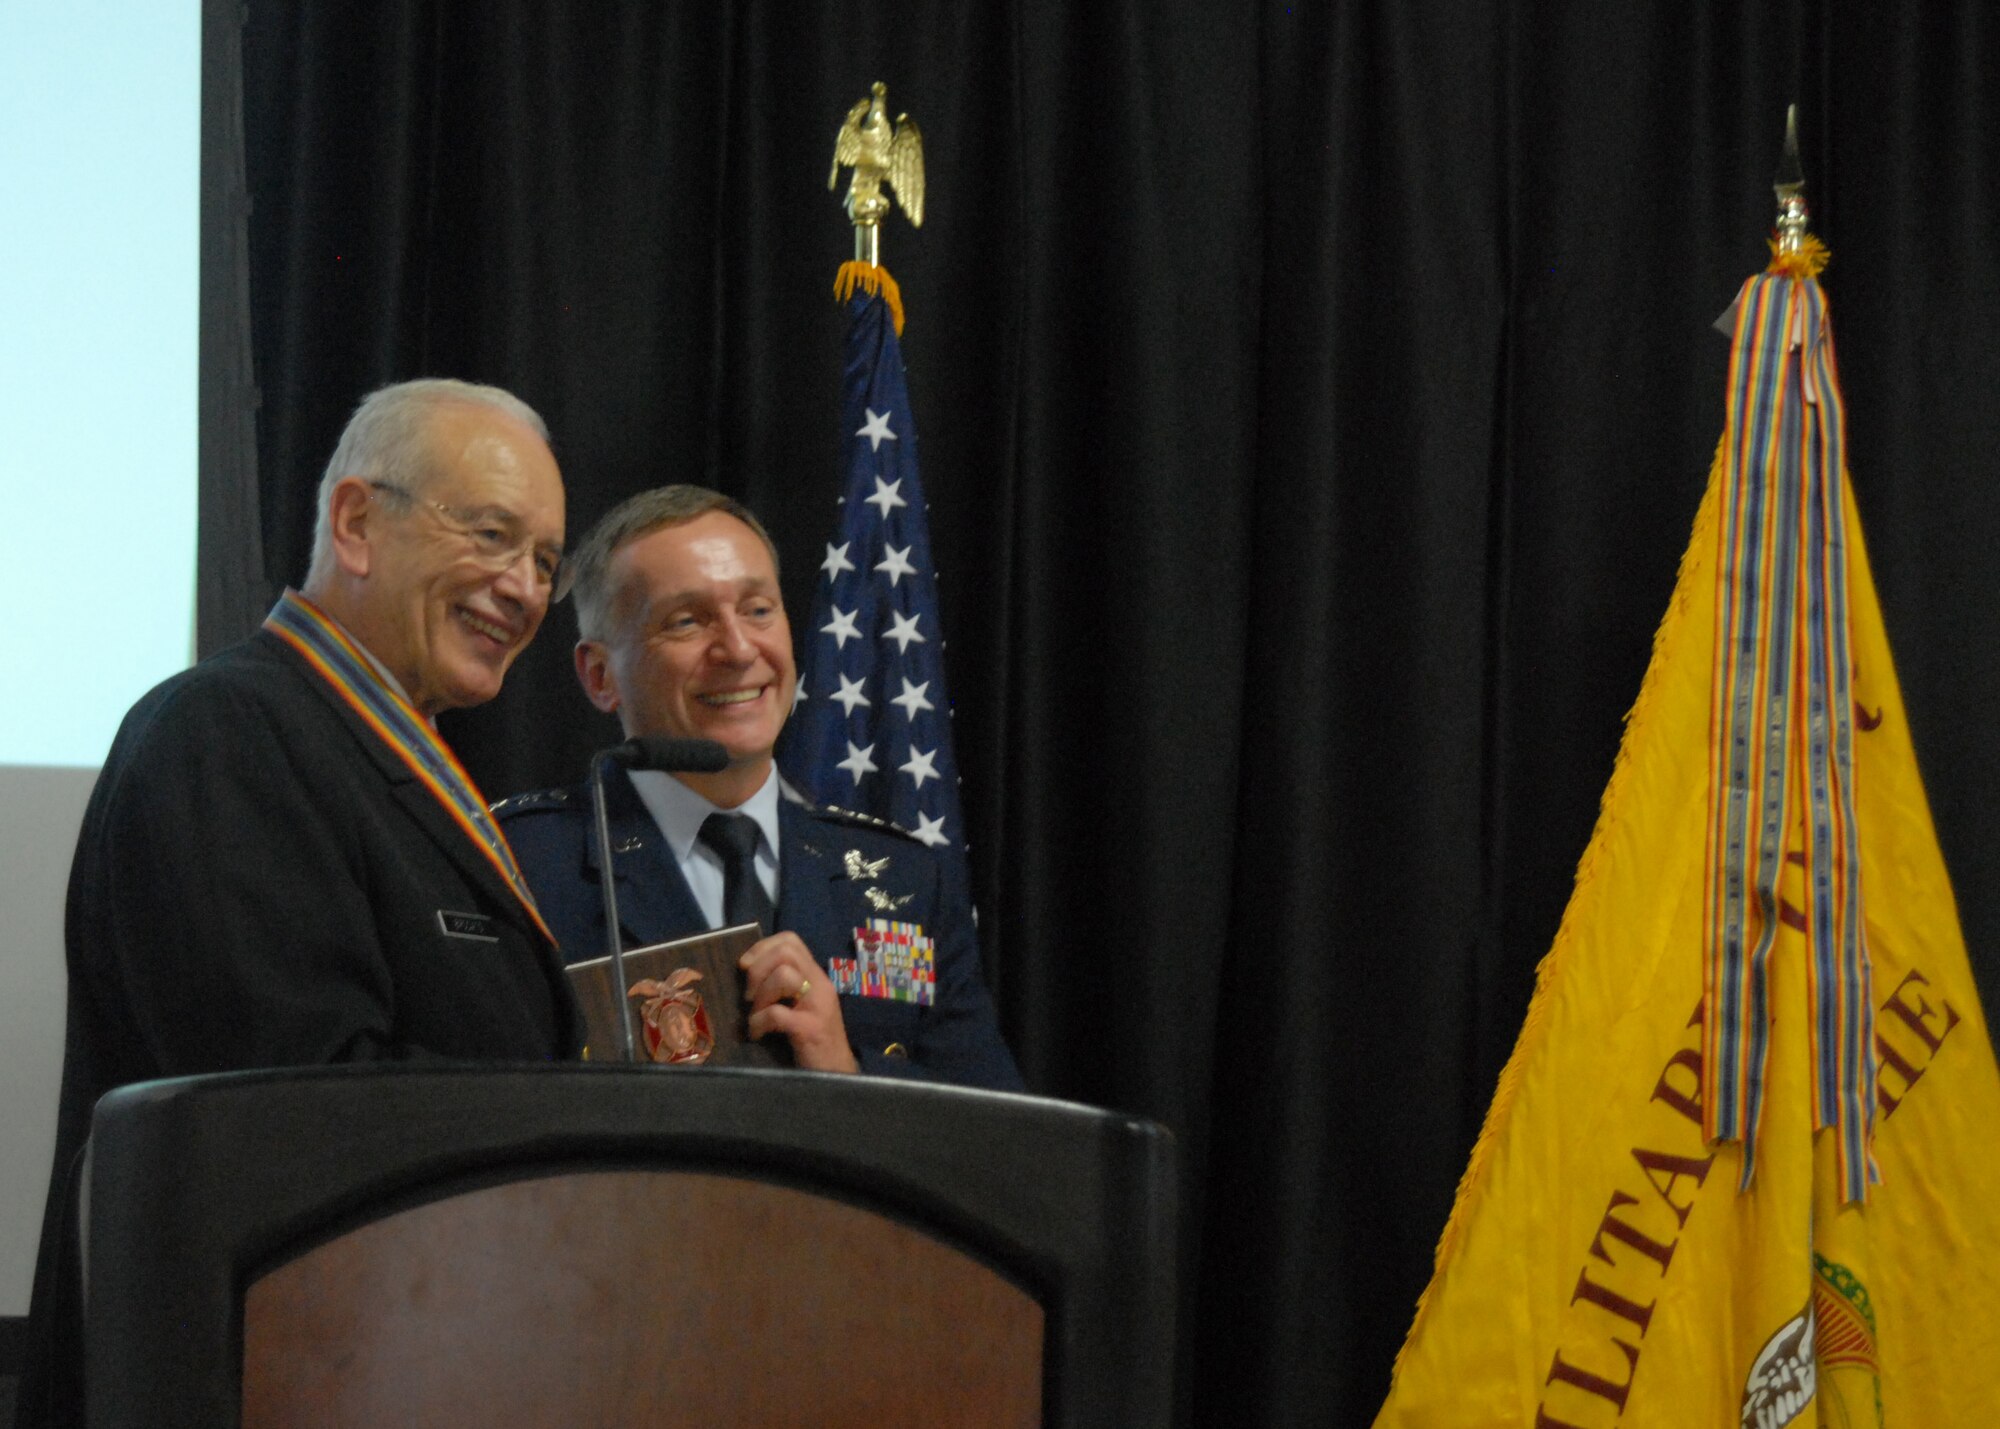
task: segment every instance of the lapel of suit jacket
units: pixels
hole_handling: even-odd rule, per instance
[[[780,869],[779,927],[796,933],[823,967],[831,956],[846,956],[853,931],[844,927],[834,896],[835,883],[846,878],[838,853],[826,839],[825,829],[801,806],[788,799],[780,799],[780,828],[783,845]]]
[[[704,931],[709,927],[659,827],[623,768],[613,768],[606,773],[606,808],[618,898],[618,913],[625,947],[640,947]],[[585,860],[593,881],[602,877],[594,832],[586,829]],[[588,804],[588,784],[583,789]]]
[[[305,684],[333,711],[383,778],[393,799],[434,842],[458,870],[537,943],[549,944],[524,907],[516,890],[403,761],[285,641],[263,630],[255,636],[300,672]]]

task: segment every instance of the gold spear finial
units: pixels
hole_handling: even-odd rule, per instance
[[[827,188],[836,190],[842,166],[850,166],[854,173],[844,205],[855,228],[855,259],[879,267],[879,235],[882,222],[895,205],[881,190],[882,181],[886,179],[913,226],[922,226],[924,185],[921,132],[907,114],[900,115],[893,127],[886,117],[886,85],[876,81],[870,94],[851,108],[838,133]]]
[[[1823,270],[1829,255],[1824,245],[1807,231],[1808,213],[1804,195],[1805,184],[1798,142],[1796,104],[1788,106],[1784,144],[1773,186],[1778,209],[1772,247],[1771,270],[1805,278],[1815,277]]]
[[[1777,223],[1779,255],[1795,254],[1801,250],[1806,233],[1807,211],[1804,196],[1804,179],[1798,144],[1796,104],[1788,105],[1783,149],[1774,184],[1778,207]]]

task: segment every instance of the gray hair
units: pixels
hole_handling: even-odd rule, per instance
[[[332,558],[330,505],[333,488],[345,477],[392,483],[414,494],[425,488],[437,472],[430,445],[430,419],[440,409],[454,404],[491,408],[526,425],[547,444],[550,435],[543,419],[527,404],[501,388],[442,378],[422,378],[384,386],[365,397],[351,416],[326,467],[317,492],[315,534],[307,582],[309,586],[330,575]]]
[[[620,592],[609,588],[610,563],[616,552],[626,544],[657,529],[685,524],[715,510],[741,521],[759,537],[771,557],[775,573],[779,557],[771,537],[756,516],[740,502],[721,493],[699,486],[676,484],[646,490],[626,499],[600,519],[573,553],[574,580],[571,592],[580,635],[584,640],[606,639],[614,616],[612,608]]]

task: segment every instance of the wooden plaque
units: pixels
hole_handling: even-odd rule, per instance
[[[738,957],[763,936],[754,922],[624,951],[628,996],[618,997],[609,956],[570,965],[566,970],[586,1018],[590,1061],[621,1061],[624,1057],[616,1020],[621,1006],[632,1030],[633,1060],[664,1065],[792,1066],[790,1049],[781,1036],[752,1041],[747,1032],[748,1006]]]

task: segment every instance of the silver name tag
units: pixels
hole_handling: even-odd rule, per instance
[[[435,915],[441,930],[446,936],[485,942],[498,942],[494,919],[488,915],[473,913],[438,910]]]

